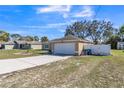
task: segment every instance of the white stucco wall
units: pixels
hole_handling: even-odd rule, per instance
[[[5,45],[5,49],[10,50],[14,48],[14,45]]]
[[[109,45],[84,45],[84,49],[91,49],[92,54],[97,55],[110,55],[111,53],[111,46]]]
[[[124,42],[118,42],[117,45],[117,49],[124,49]]]
[[[42,49],[42,45],[31,45],[31,48],[34,49]]]

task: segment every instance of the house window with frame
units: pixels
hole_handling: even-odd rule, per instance
[[[50,47],[48,45],[44,45],[44,49],[48,49]]]

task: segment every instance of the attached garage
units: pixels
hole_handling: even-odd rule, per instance
[[[75,52],[75,43],[55,43],[54,46],[54,54],[60,54],[71,55],[69,54],[73,55]]]
[[[83,40],[77,37],[75,37],[71,35],[61,38],[57,39],[55,39],[51,41],[50,42],[50,49],[53,54],[69,55],[80,55],[82,53],[83,47],[83,46],[87,44],[91,44],[92,43],[86,40]]]
[[[52,53],[53,54],[58,55],[56,54],[61,55],[84,55],[88,53],[87,51],[90,50],[92,55],[110,55],[110,51],[111,49],[110,45],[95,45],[91,42],[87,40],[84,40],[74,36],[70,35],[62,38],[52,40],[48,43],[50,43],[49,48]]]

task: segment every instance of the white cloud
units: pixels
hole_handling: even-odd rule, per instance
[[[54,5],[50,6],[37,8],[37,12],[38,14],[43,13],[57,12],[60,12],[58,13],[62,14],[63,18],[67,18],[69,13],[71,10],[71,6],[69,5]]]
[[[59,27],[66,26],[68,24],[66,23],[55,23],[51,24],[46,25],[51,28],[56,27],[54,28]]]
[[[23,26],[18,26],[22,28],[33,29],[41,29],[45,27],[45,26],[33,25],[27,25]]]
[[[93,12],[91,7],[89,6],[83,6],[83,10],[80,12],[74,14],[73,17],[89,17],[93,16],[94,12]]]
[[[104,18],[104,21],[112,21],[108,18]]]
[[[77,19],[74,19],[70,20],[70,23],[73,23],[79,21]]]
[[[71,6],[69,5],[51,5],[53,6],[41,7],[37,9],[37,13],[41,13],[50,12],[69,12],[71,8]]]
[[[54,23],[43,25],[39,26],[41,25],[25,25],[19,26],[19,28],[24,29],[26,29],[30,31],[31,30],[36,30],[36,28],[38,32],[39,31],[45,32],[49,29],[55,29],[60,32],[63,33],[64,33],[67,26],[68,25],[72,23],[70,22],[65,22],[61,23]],[[19,33],[21,33],[20,30]],[[42,30],[39,30],[40,29]]]
[[[63,33],[65,33],[65,29],[60,29],[59,31]]]
[[[18,26],[22,28],[33,29],[43,29],[56,28],[60,28],[69,24],[65,22],[66,23],[54,23],[43,25],[39,26],[41,25],[30,25],[20,26]]]
[[[63,13],[63,18],[68,18],[69,17],[69,13]]]
[[[18,34],[25,35],[30,33],[26,30],[27,31],[23,30],[10,30],[8,31],[12,34]]]

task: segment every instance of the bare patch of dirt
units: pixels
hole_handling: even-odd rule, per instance
[[[12,53],[15,55],[32,55],[34,53],[29,53],[23,52],[19,52],[17,53]]]
[[[0,87],[34,87],[38,88],[49,87],[124,87],[124,61],[123,57],[119,57],[119,60],[118,57],[97,57],[93,56],[95,57],[73,57],[66,60],[62,60],[62,61],[44,65],[28,69],[11,73],[3,75],[0,75]]]

